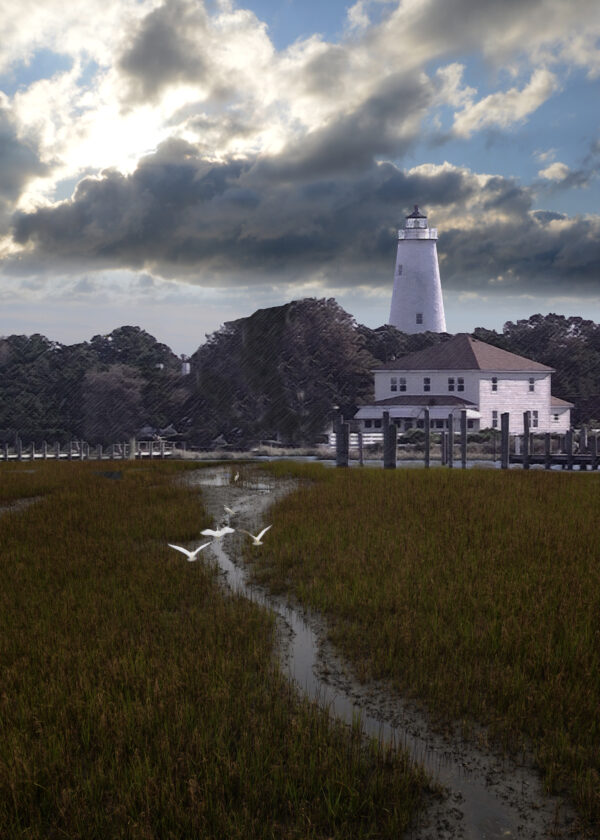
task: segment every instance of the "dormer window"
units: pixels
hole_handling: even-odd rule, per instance
[[[464,377],[458,377],[457,382],[457,391],[460,392],[464,392]]]
[[[397,377],[391,377],[390,384],[390,390],[393,392],[397,392],[398,388]]]
[[[423,388],[424,392],[430,392],[431,386],[431,381],[430,377],[424,377],[423,384]]]
[[[407,387],[406,384],[406,378],[404,377],[400,377],[399,380],[399,391],[402,392],[406,392]]]
[[[449,377],[448,380],[448,391],[452,393],[455,389],[455,378],[453,377]]]
[[[535,379],[532,377],[530,377],[529,380],[529,392],[534,392],[535,390]]]

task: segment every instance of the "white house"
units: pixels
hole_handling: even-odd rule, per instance
[[[462,409],[466,409],[468,429],[499,428],[501,413],[508,412],[510,416],[509,434],[523,434],[523,412],[531,411],[531,431],[565,433],[570,426],[570,412],[573,404],[551,395],[552,368],[478,340],[465,333],[460,333],[448,340],[423,350],[411,353],[374,369],[374,403],[360,407],[354,417],[363,433],[376,433],[381,430],[383,412],[388,410],[391,421],[395,422],[399,431],[423,427],[424,408],[429,408],[430,428],[442,430],[446,428],[449,414],[453,413],[455,428]]]

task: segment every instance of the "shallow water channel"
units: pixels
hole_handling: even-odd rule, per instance
[[[281,659],[291,678],[310,698],[328,707],[330,714],[349,723],[359,718],[365,733],[404,748],[449,794],[442,802],[434,803],[409,835],[414,840],[441,840],[455,838],[470,840],[493,840],[500,838],[584,837],[573,829],[575,814],[560,799],[544,795],[539,777],[531,768],[466,741],[458,734],[448,738],[431,729],[425,714],[414,705],[393,694],[387,686],[359,684],[352,676],[351,669],[339,659],[326,638],[326,625],[323,619],[248,582],[245,568],[236,558],[240,555],[241,539],[250,539],[237,533],[213,542],[210,550],[228,588],[275,612],[282,632]],[[232,483],[232,467],[199,470],[186,476],[190,485],[201,487],[204,506],[217,523],[227,521],[224,504],[234,509],[236,515],[229,517],[231,527],[243,527],[255,534],[272,520],[264,516],[273,502],[293,489],[295,484],[258,475]],[[276,523],[263,539],[276,539]]]

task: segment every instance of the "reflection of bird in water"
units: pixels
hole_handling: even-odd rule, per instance
[[[261,545],[263,544],[261,540],[262,536],[273,526],[269,525],[262,530],[257,536],[252,535],[251,533],[243,529],[237,529],[251,537],[253,541],[253,545]]]
[[[218,530],[208,529],[201,531],[201,534],[204,535],[212,536],[217,539],[222,537],[226,534],[230,533],[234,533],[234,529],[233,529],[226,525],[222,525]]]
[[[167,544],[172,548],[179,551],[187,556],[188,561],[191,562],[197,559],[197,557],[200,551],[210,545],[211,542],[201,545],[193,551],[190,551],[180,546],[172,544]]]

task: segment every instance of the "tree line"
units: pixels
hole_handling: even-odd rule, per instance
[[[105,445],[134,435],[171,434],[201,448],[227,444],[242,448],[268,438],[291,444],[313,443],[327,426],[335,410],[350,416],[359,405],[373,399],[373,367],[450,338],[449,334],[425,333],[407,335],[388,325],[373,329],[360,325],[333,299],[310,298],[256,311],[251,316],[228,322],[212,333],[190,358],[191,374],[183,376],[181,358],[138,326],[124,326],[80,344],[64,345],[38,334],[0,337],[0,443],[13,444],[18,437],[27,442],[82,440]],[[600,417],[600,325],[583,318],[536,314],[527,319],[505,323],[502,333],[478,327],[472,334],[476,338],[555,368],[552,394],[574,402],[573,422],[595,423]]]

